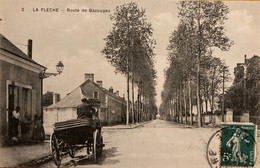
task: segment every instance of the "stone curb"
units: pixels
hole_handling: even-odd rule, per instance
[[[144,122],[139,124],[132,127],[113,127],[115,128],[111,127],[103,127],[103,130],[112,130],[125,129],[134,129],[142,126],[152,121],[146,121],[148,122]]]
[[[173,121],[169,121],[172,122],[180,126],[183,126],[185,128],[221,128],[221,126],[219,125],[204,125],[200,127],[199,127],[196,125],[192,125],[181,123],[180,123]]]
[[[46,163],[52,160],[52,156],[51,155],[47,155],[47,156],[37,159],[32,160],[24,163],[23,164],[19,164],[18,167],[36,167]]]
[[[36,159],[26,162],[22,164],[19,164],[18,167],[35,167],[40,166],[52,160],[52,156],[50,153],[49,155]],[[82,149],[82,147],[77,147],[76,150],[78,150]],[[68,155],[68,153],[64,153],[64,154],[61,155],[63,156]]]

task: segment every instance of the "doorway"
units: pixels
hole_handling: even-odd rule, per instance
[[[9,139],[11,137],[12,125],[11,125],[12,123],[10,122],[12,117],[12,112],[14,111],[15,107],[15,86],[11,85],[8,85],[8,135]]]

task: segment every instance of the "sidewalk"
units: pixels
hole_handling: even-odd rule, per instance
[[[41,164],[51,160],[51,156],[50,149],[49,140],[44,141],[46,142],[32,144],[30,145],[23,145],[9,146],[0,148],[0,167],[23,167],[27,166],[30,167],[34,167]],[[132,129],[140,127],[149,122],[150,121],[136,124],[129,124],[128,126],[124,125],[104,126],[103,128],[104,132],[106,130],[127,129]]]
[[[49,155],[50,155],[50,151],[49,142],[43,142],[45,143],[40,143],[29,145],[21,145],[4,147],[0,148],[0,167],[14,167],[21,166],[29,161],[33,161],[33,160],[41,158],[41,160],[45,157]]]

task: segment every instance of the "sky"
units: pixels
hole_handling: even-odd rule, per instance
[[[63,73],[55,77],[51,77],[44,79],[43,86],[43,92],[50,91],[58,93],[63,97],[84,82],[84,73],[94,73],[96,80],[103,80],[103,87],[107,89],[112,86],[114,89],[119,91],[120,96],[126,95],[126,77],[120,74],[116,74],[114,69],[101,53],[105,43],[104,39],[112,28],[113,23],[110,19],[110,15],[113,14],[115,7],[131,1],[121,0],[54,0],[0,0],[0,32],[8,39],[27,54],[27,43],[28,39],[33,39],[33,47],[32,56],[33,60],[47,68],[46,72],[56,72],[55,65],[61,60],[65,66]],[[238,1],[226,1],[225,3],[229,8],[231,12],[227,15],[228,19],[225,24],[227,35],[234,43],[230,50],[225,52],[215,49],[213,55],[222,59],[229,67],[231,75],[237,63],[244,61],[244,54],[249,58],[255,55],[260,55],[260,11],[260,2]],[[134,2],[146,10],[146,17],[154,29],[153,37],[156,41],[155,52],[155,68],[157,72],[156,99],[156,104],[159,106],[161,102],[161,93],[165,79],[164,76],[164,71],[168,66],[166,49],[169,42],[169,37],[176,28],[178,24],[177,9],[177,0],[139,0]],[[106,10],[106,12],[89,12],[89,9],[97,9]],[[47,12],[48,8],[58,9],[58,12]],[[79,12],[68,12],[67,10],[79,9]],[[88,10],[84,13],[82,10]]]

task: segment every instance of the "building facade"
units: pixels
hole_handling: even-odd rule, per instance
[[[32,60],[32,42],[33,41],[29,40],[28,47],[28,56],[24,53],[0,33],[0,95],[1,99],[0,104],[0,122],[1,144],[6,144],[9,139],[10,129],[10,118],[13,110],[18,106],[21,108],[19,119],[20,122],[19,133],[20,138],[30,138],[30,128],[33,121],[35,115],[42,116],[41,104],[42,86],[42,79],[40,78],[40,74],[45,71],[46,68]]]
[[[259,129],[260,125],[260,72],[260,57],[256,55],[252,56],[251,58],[247,58],[245,54],[245,56],[244,63],[237,63],[237,65],[234,69],[234,72],[235,78],[233,82],[233,92],[231,92],[231,95],[236,98],[237,101],[231,101],[231,104],[234,111],[234,121],[240,122],[242,121],[251,122],[257,125]],[[237,93],[242,93],[238,95],[237,94]]]
[[[120,97],[118,91],[114,92],[113,88],[111,86],[108,90],[102,87],[102,81],[98,81],[94,82],[94,74],[85,74],[85,81],[78,87],[74,90],[68,94],[58,102],[46,108],[44,112],[44,126],[46,134],[50,134],[52,131],[52,125],[53,123],[77,118],[77,105],[81,104],[81,100],[84,96],[88,99],[98,99],[101,103],[99,111],[99,118],[104,125],[107,125],[121,123],[125,123],[126,113],[126,102],[124,98]]]

